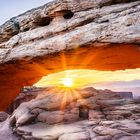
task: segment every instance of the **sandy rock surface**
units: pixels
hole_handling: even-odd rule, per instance
[[[81,89],[72,89],[69,93],[67,88],[67,94],[62,89],[58,88],[47,88],[37,89],[38,92],[34,98],[29,101],[21,103],[19,107],[14,111],[6,121],[1,123],[0,134],[3,138],[0,140],[4,140],[8,137],[12,140],[19,139],[29,140],[33,139],[34,140],[38,139],[45,140],[91,140],[123,140],[132,139],[132,140],[140,138],[140,100],[132,99],[122,99],[118,93],[107,90],[97,90],[91,87],[87,88]],[[27,90],[28,92],[27,97],[30,92],[33,93],[34,88],[31,88],[31,90]]]

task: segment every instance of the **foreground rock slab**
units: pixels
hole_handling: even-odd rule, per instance
[[[29,100],[23,100],[10,116],[4,122],[0,123],[0,134],[1,140],[9,139],[10,140],[22,140],[20,139],[29,140],[130,140],[140,139],[140,99],[125,99],[121,98],[119,94],[115,92],[108,90],[97,90],[91,87],[78,89],[64,89],[56,87],[52,87],[50,88],[32,88],[26,91],[24,97],[25,99],[29,96]],[[15,103],[19,99],[23,98],[23,94],[20,94],[15,101]],[[34,95],[33,99],[30,98],[29,93],[33,96]],[[26,92],[28,92],[27,96]]]

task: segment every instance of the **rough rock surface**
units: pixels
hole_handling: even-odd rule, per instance
[[[33,10],[27,12],[23,14],[13,18],[1,26],[0,34],[1,40],[0,48],[1,56],[0,62],[3,63],[8,61],[26,59],[30,59],[39,56],[43,56],[65,50],[73,49],[77,47],[96,42],[105,43],[140,43],[140,35],[139,31],[140,19],[140,1],[132,2],[125,0],[123,2],[119,1],[117,2],[120,4],[116,4],[116,0],[108,0],[106,1],[102,0],[98,1],[94,0],[88,0],[84,2],[79,0],[78,1],[72,0],[58,0],[45,5]]]
[[[132,68],[140,68],[140,53],[139,49],[140,37],[140,0],[85,0],[87,1],[79,0],[56,0],[38,8],[29,11],[16,17],[12,18],[0,27],[0,90],[3,98],[0,101],[0,110],[6,109],[20,91],[23,86],[32,85],[38,81],[43,76],[55,72],[67,69],[77,69],[86,68],[102,70],[116,70]]]
[[[45,88],[40,90],[35,98],[27,102],[22,103],[12,114],[6,121],[0,124],[0,140],[6,140],[4,139],[13,140],[22,140],[20,139],[29,140],[127,140],[131,140],[140,139],[140,100],[132,99],[123,99],[116,93],[109,90],[97,90],[93,88],[89,87],[90,88],[78,89],[71,89],[49,88]]]
[[[9,116],[8,113],[4,112],[0,112],[0,122],[1,122],[5,121],[8,117]]]
[[[21,103],[26,102],[27,102],[35,98],[38,94],[38,93],[42,92],[40,91],[44,89],[36,87],[30,86],[32,87],[28,86],[30,87],[24,87],[22,88],[20,93],[19,94],[10,105],[7,109],[6,112],[8,112],[10,115]],[[45,90],[47,90],[46,88]]]

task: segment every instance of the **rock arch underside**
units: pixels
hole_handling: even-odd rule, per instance
[[[38,81],[44,76],[56,72],[69,69],[85,69],[108,70],[119,70],[140,68],[140,0],[89,0],[57,0],[35,9],[29,11],[16,17],[12,18],[1,26],[0,27],[0,110],[5,110],[10,103],[17,95],[23,86],[32,85]]]

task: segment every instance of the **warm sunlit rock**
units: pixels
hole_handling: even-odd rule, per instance
[[[0,125],[0,134],[1,140],[5,140],[6,138],[9,140],[18,140],[22,139],[27,140],[36,139],[45,140],[79,140],[83,139],[88,140],[88,139],[99,140],[105,140],[103,139],[112,140],[132,139],[134,138],[139,139],[140,125],[140,100],[132,99],[125,99],[121,98],[119,94],[115,92],[108,90],[97,90],[91,87],[87,88],[71,89],[65,89],[53,87],[45,88],[33,88],[32,87],[23,89],[27,98],[30,93],[36,95],[33,99],[28,98],[31,101],[24,101],[18,106],[7,120]],[[16,99],[21,98],[20,96]]]
[[[114,79],[118,81],[122,79],[128,81],[139,78],[140,72],[140,63],[140,0],[56,0],[38,8],[29,11],[11,19],[0,27],[0,111],[5,110],[10,114],[1,111],[0,114],[0,140],[129,140],[140,139],[140,99],[132,99],[132,93],[125,92],[126,96],[122,96],[122,92],[120,93],[109,90],[98,90],[92,87],[84,88],[85,84],[91,84]],[[75,73],[71,70],[75,69]],[[39,87],[32,87],[34,85]],[[124,72],[128,73],[123,75]]]
[[[136,0],[122,0],[124,1],[116,0],[102,0],[98,1],[92,0],[81,1],[69,0],[57,0],[38,8],[27,12],[8,21],[0,27],[0,90],[2,98],[0,98],[0,110],[5,110],[19,92],[22,87],[28,85],[32,85],[39,81],[43,76],[66,69],[83,69],[116,70],[140,67],[140,53],[139,49],[140,37],[139,31],[140,17],[139,7],[140,2]]]

